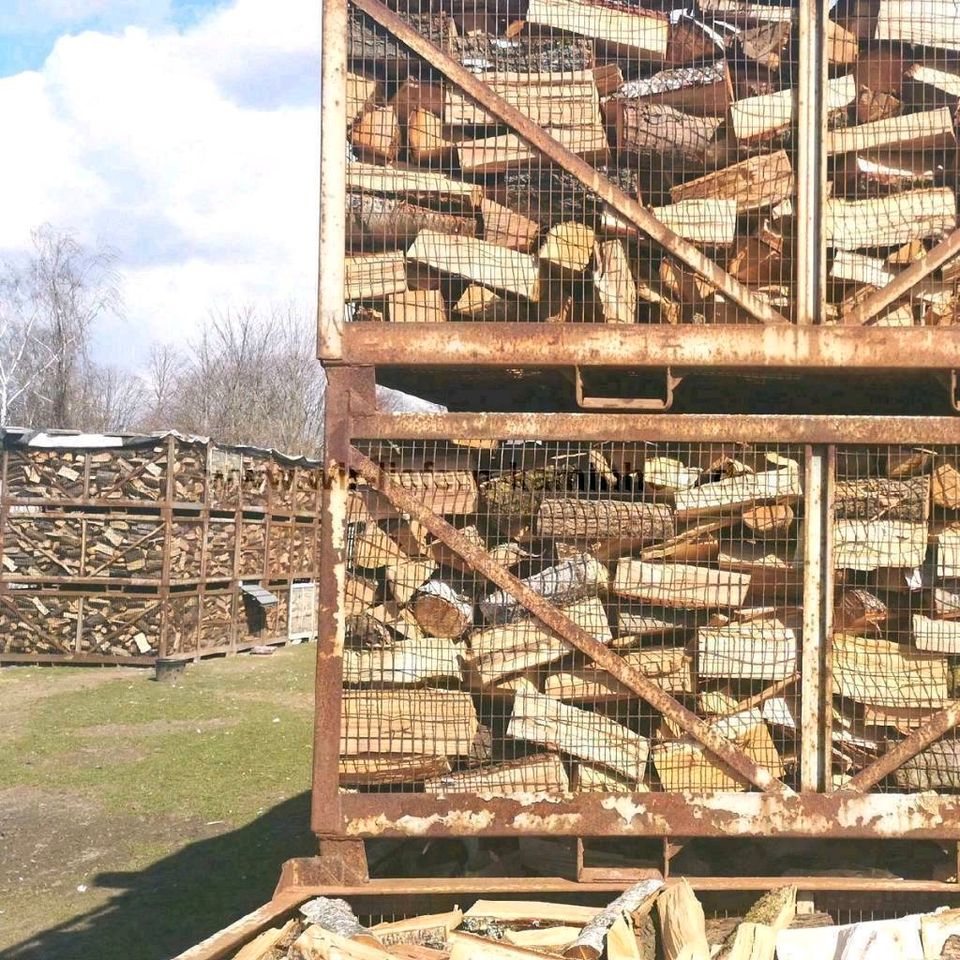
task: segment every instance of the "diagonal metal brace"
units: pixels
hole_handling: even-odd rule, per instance
[[[790,323],[787,319],[706,256],[693,244],[685,240],[656,219],[643,205],[619,188],[584,160],[562,145],[528,117],[495,93],[491,88],[377,0],[352,0],[353,5],[364,12],[476,101],[488,113],[510,128],[529,144],[574,177],[587,189],[596,194],[619,215],[706,279],[721,293],[762,323]]]
[[[720,735],[651,680],[645,677],[616,653],[585,631],[539,594],[527,586],[491,557],[486,550],[472,543],[451,525],[390,479],[389,474],[354,448],[350,450],[350,467],[381,493],[399,510],[409,515],[479,572],[509,595],[557,636],[585,655],[642,698],[700,744],[734,773],[761,790],[772,794],[791,795],[793,791],[738,747]]]
[[[932,715],[919,727],[887,753],[871,763],[840,787],[838,792],[860,793],[868,790],[944,735],[960,723],[960,701],[955,701],[945,708]]]

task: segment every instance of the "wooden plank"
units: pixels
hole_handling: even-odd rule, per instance
[[[616,594],[667,607],[680,607],[692,609],[718,607],[737,607],[743,604],[751,579],[750,575],[717,570],[705,567],[679,564],[652,563],[631,559],[621,559],[617,564],[612,590]]]
[[[539,296],[539,271],[537,263],[533,257],[473,238],[450,236],[429,231],[422,231],[407,252],[407,260],[466,278],[481,285],[523,296],[531,300],[537,300]]]

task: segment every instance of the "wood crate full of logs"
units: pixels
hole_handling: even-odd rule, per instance
[[[960,53],[953,0],[881,0],[832,6],[821,28],[801,23],[797,4],[718,0],[612,5],[591,0],[524,0],[520,3],[455,4],[439,13],[404,2],[392,4],[401,20],[588,166],[580,179],[526,140],[488,104],[482,105],[360,8],[350,8],[347,33],[346,228],[345,298],[351,319],[391,323],[474,321],[725,324],[796,321],[798,278],[797,238],[805,229],[797,193],[811,191],[818,164],[800,181],[802,118],[801,78],[819,70],[816,60],[800,61],[801,31],[817,32],[811,47],[824,62],[824,82],[815,95],[822,105],[824,130],[813,146],[826,168],[819,235],[826,249],[828,277],[824,300],[813,308],[822,320],[889,325],[951,325],[956,311],[960,259],[949,251],[924,259],[957,229],[957,107],[960,100]],[[609,181],[641,205],[657,238],[632,226],[590,187],[600,178]],[[731,299],[699,256],[724,273],[750,301]],[[913,267],[907,290],[881,300],[881,291]]]

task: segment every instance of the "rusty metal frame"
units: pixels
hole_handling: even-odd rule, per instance
[[[378,0],[357,0],[356,6],[388,28],[401,41],[428,59],[446,76],[525,139],[579,179],[619,213],[707,277],[719,289],[765,323],[712,326],[630,325],[545,325],[533,323],[380,324],[344,323],[343,264],[345,245],[345,78],[348,19],[347,0],[331,0],[323,10],[323,84],[321,131],[322,157],[318,355],[329,364],[403,366],[482,365],[506,367],[600,365],[614,367],[674,368],[679,373],[696,368],[778,370],[951,370],[960,368],[960,329],[923,327],[886,329],[870,325],[870,319],[960,248],[960,230],[853,310],[839,327],[826,323],[824,290],[825,258],[821,215],[827,164],[820,135],[826,122],[820,102],[826,67],[824,52],[826,18],[822,5],[813,0],[800,1],[797,20],[801,49],[810,69],[800,70],[798,90],[798,243],[796,255],[797,324],[769,323],[779,318],[700,252],[654,220],[646,210],[495,95],[484,84],[419,35]]]
[[[452,527],[388,480],[370,460],[349,450],[351,439],[489,439],[670,440],[678,442],[763,441],[806,445],[807,487],[819,501],[806,531],[805,620],[802,733],[813,745],[801,759],[801,789],[798,794],[744,766],[738,751],[704,737],[696,717],[675,717],[713,753],[761,789],[754,792],[699,794],[686,793],[588,794],[554,797],[492,797],[488,794],[339,793],[336,774],[339,745],[342,629],[338,590],[342,581],[343,543],[332,531],[325,534],[326,553],[334,562],[321,587],[321,613],[325,616],[317,678],[316,751],[312,827],[324,838],[550,834],[560,836],[707,836],[912,838],[960,840],[960,796],[864,792],[887,773],[958,723],[960,705],[943,710],[842,790],[832,792],[823,761],[831,730],[823,718],[830,688],[829,645],[832,584],[829,517],[835,444],[952,444],[960,440],[960,424],[950,417],[720,416],[617,414],[381,414],[374,411],[368,372],[333,367],[331,377],[328,477],[342,480],[349,465],[459,553],[479,572],[520,600],[527,610],[651,702],[649,687],[624,668],[620,658],[579,631],[475,547],[461,539]],[[325,525],[345,522],[343,502],[325,514]]]

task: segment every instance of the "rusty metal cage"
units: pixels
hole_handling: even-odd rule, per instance
[[[956,422],[942,418],[377,414],[353,394],[353,412],[338,423],[328,457],[320,636],[313,829],[322,838],[504,836],[765,838],[960,839],[960,791],[956,747],[954,543],[958,526],[960,453]]]
[[[504,0],[446,5],[368,0],[325,3],[320,355],[327,361],[381,366],[454,364],[575,366],[586,363],[655,368],[952,369],[960,365],[953,324],[960,234],[957,227],[955,110],[960,93],[960,18],[948,0],[770,4],[731,0],[637,4],[564,0]]]

